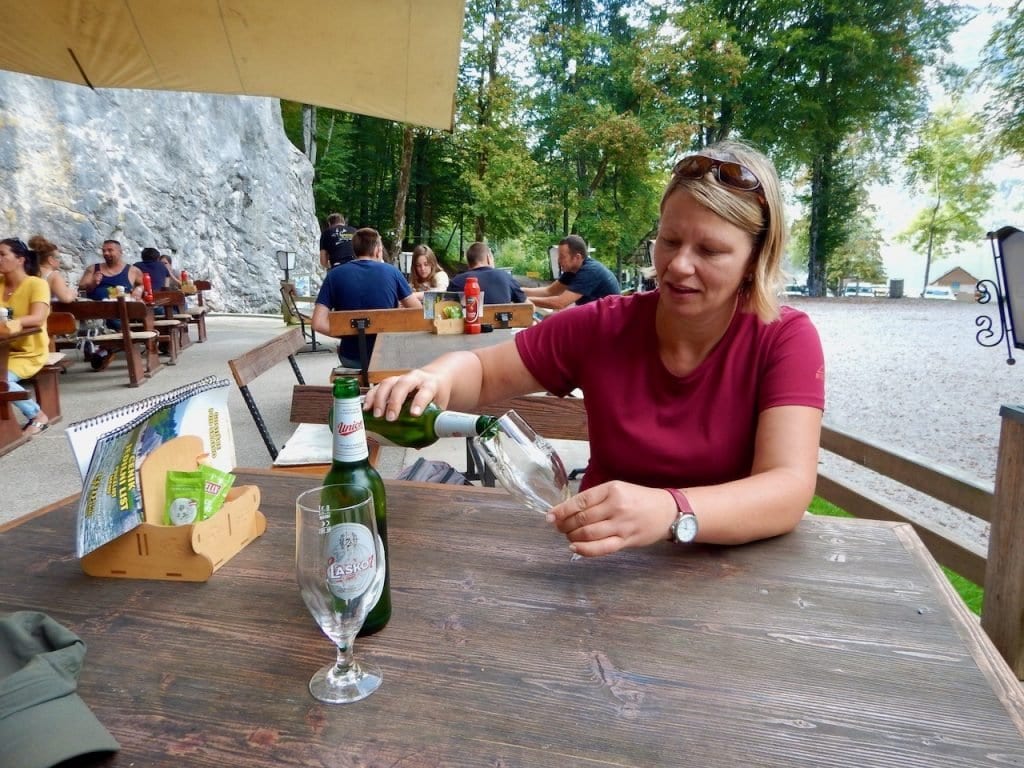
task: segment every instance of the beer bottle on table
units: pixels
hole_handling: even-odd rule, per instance
[[[413,416],[410,412],[411,398],[405,401],[395,421],[386,421],[384,416],[375,417],[371,411],[364,412],[365,429],[376,436],[382,444],[418,449],[431,445],[443,437],[469,437],[482,434],[496,421],[495,417],[443,410],[433,403],[428,404],[419,416]]]
[[[333,384],[333,405],[330,418],[333,435],[333,454],[331,467],[324,479],[324,485],[341,484],[350,484],[369,488],[373,497],[377,527],[387,557],[387,539],[386,500],[384,485],[379,473],[370,465],[358,380],[350,377],[336,378]],[[380,597],[369,613],[359,633],[362,637],[374,633],[386,626],[391,614],[390,581],[391,565],[390,558],[386,557],[386,567],[384,587]]]

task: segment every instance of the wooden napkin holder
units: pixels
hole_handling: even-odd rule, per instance
[[[203,452],[202,440],[195,436],[179,436],[166,442],[147,457],[140,470],[145,522],[86,555],[80,560],[83,571],[91,576],[121,578],[203,582],[243,548],[266,531],[266,517],[259,511],[260,493],[258,486],[236,486],[230,490],[222,507],[211,518],[189,525],[171,526],[162,523],[166,494],[164,489],[168,470],[194,471]]]
[[[462,315],[462,306],[459,301],[449,300],[439,301],[434,305],[433,333],[439,335],[462,334],[464,331],[464,319]],[[459,317],[451,318],[444,317],[444,312],[449,307],[458,309]]]

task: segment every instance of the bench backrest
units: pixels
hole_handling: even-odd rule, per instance
[[[51,311],[47,318],[47,332],[49,339],[49,348],[51,352],[56,351],[56,337],[61,336],[72,335],[77,332],[77,321],[74,315],[68,312],[58,311]]]

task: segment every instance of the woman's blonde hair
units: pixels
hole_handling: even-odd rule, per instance
[[[412,250],[410,282],[414,290],[428,290],[432,288],[433,284],[432,282],[434,277],[441,269],[434,253],[430,247],[424,244],[418,244]],[[421,280],[416,270],[417,257],[425,255],[431,271],[426,280]]]
[[[760,190],[748,191],[722,184],[709,173],[698,179],[685,178],[673,173],[661,200],[662,212],[669,195],[678,189],[686,191],[704,207],[751,235],[754,241],[754,250],[751,255],[751,268],[740,289],[741,309],[754,313],[765,323],[774,321],[779,315],[779,293],[783,280],[781,264],[786,234],[783,203],[777,174],[771,161],[757,150],[741,142],[729,140],[712,144],[697,153],[714,159],[739,163],[753,173],[761,184]]]

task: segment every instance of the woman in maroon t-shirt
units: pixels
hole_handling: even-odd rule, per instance
[[[390,415],[413,393],[413,413],[428,403],[466,411],[480,404],[542,390],[563,396],[577,387],[584,392],[592,457],[579,494],[551,509],[548,518],[568,537],[572,551],[589,557],[665,540],[736,544],[786,533],[797,525],[814,493],[824,393],[823,355],[817,333],[805,313],[779,306],[785,221],[778,179],[770,160],[744,144],[724,141],[677,162],[663,196],[659,231],[653,254],[658,290],[628,297],[610,296],[588,305],[559,312],[497,347],[446,355],[419,370],[386,381],[368,395],[365,407]]]

